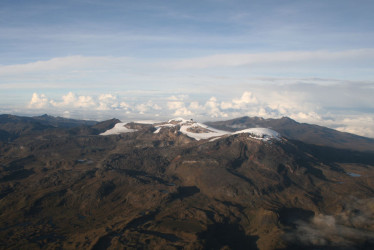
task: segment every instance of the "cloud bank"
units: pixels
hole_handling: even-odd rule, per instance
[[[156,97],[143,98],[143,102],[133,96],[123,96],[118,94],[106,93],[91,96],[83,95],[78,95],[72,92],[63,95],[58,99],[53,99],[42,93],[33,93],[31,99],[28,104],[29,111],[33,113],[40,113],[45,112],[63,116],[74,114],[84,114],[91,119],[106,119],[115,116],[123,120],[136,119],[168,119],[174,117],[181,117],[198,119],[204,121],[234,118],[244,116],[258,116],[266,118],[277,118],[287,116],[297,121],[323,125],[337,129],[344,132],[348,132],[370,137],[374,137],[374,129],[372,125],[374,121],[374,115],[366,114],[358,116],[357,114],[345,115],[333,114],[329,111],[315,105],[313,101],[308,102],[308,96],[300,94],[299,92],[281,92],[276,89],[273,91],[259,92],[256,94],[250,91],[245,91],[240,95],[229,100],[224,100],[216,96],[211,96],[204,99],[198,98],[196,96],[179,94],[167,96],[163,95]]]

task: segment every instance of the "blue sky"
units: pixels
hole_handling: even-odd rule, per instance
[[[374,1],[317,0],[279,1],[210,0],[190,1],[77,0],[71,1],[1,0],[0,5],[0,113],[6,113],[34,115],[45,113],[75,118],[94,119],[105,119],[115,116],[123,120],[140,119],[164,119],[176,116],[194,117],[201,120],[226,119],[238,116],[253,115],[268,117],[288,116],[302,122],[316,123],[349,132],[374,137],[374,58]]]

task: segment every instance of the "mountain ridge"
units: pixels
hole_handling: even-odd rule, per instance
[[[273,129],[289,139],[298,140],[312,144],[323,146],[337,147],[338,148],[353,149],[361,151],[374,151],[374,139],[353,134],[339,131],[321,126],[304,123],[299,123],[287,117],[285,117],[278,119],[266,119],[258,117],[250,117],[246,116],[225,121],[209,122],[204,123],[215,128],[231,131],[235,131],[244,128],[261,126],[262,127],[267,127]]]
[[[90,126],[84,125],[68,128],[47,127],[37,130],[26,130],[11,141],[0,143],[0,248],[14,249],[27,248],[69,248],[92,249],[139,248],[150,249],[158,248],[181,249],[259,249],[263,250],[311,248],[370,249],[374,246],[374,172],[374,153],[316,145],[287,138],[266,140],[247,132],[226,134],[219,136],[197,140],[195,134],[215,132],[211,128],[189,120],[172,120],[156,124],[121,123],[116,118]],[[125,132],[106,136],[100,134],[113,128],[117,125],[126,126]],[[30,123],[19,118],[17,127],[24,127]]]

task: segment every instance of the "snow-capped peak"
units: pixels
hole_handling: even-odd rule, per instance
[[[274,139],[279,140],[281,137],[279,133],[271,129],[267,128],[249,128],[247,129],[242,130],[232,133],[235,134],[248,133],[252,138],[259,139],[267,141],[271,139]]]
[[[117,123],[113,128],[106,131],[100,134],[101,135],[112,135],[126,133],[138,131],[136,129],[132,129],[127,127],[127,123],[124,123],[120,122],[122,123]]]
[[[179,127],[179,131],[184,134],[196,140],[209,139],[217,139],[224,136],[230,136],[230,135],[246,133],[251,138],[264,141],[268,141],[272,139],[279,140],[281,137],[279,133],[273,130],[266,128],[250,128],[242,130],[235,132],[222,131],[194,121],[192,119],[188,120],[180,117],[178,118],[171,119],[167,122],[156,122],[152,124],[156,130],[153,132],[156,134],[160,132],[163,127]],[[101,134],[102,135],[107,135],[125,133],[138,131],[136,129],[132,129],[128,127],[126,123],[117,123],[115,127]],[[146,123],[136,122],[142,124],[151,124],[148,122]]]
[[[191,122],[189,123],[185,123],[181,125],[180,130],[180,131],[188,136],[193,138],[197,140],[205,139],[209,139],[215,137],[220,137],[226,135],[230,132],[218,130],[207,126],[207,125],[195,122]]]

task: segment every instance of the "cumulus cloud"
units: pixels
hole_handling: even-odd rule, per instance
[[[174,116],[181,116],[183,117],[190,116],[194,115],[194,113],[186,107],[186,105],[185,100],[189,97],[186,95],[181,95],[175,96],[168,97],[167,108],[175,113],[171,114]]]
[[[170,109],[172,110],[184,108],[185,106],[184,102],[180,101],[171,101],[167,102],[167,106],[169,110]]]
[[[126,110],[130,110],[130,105],[127,103],[123,101],[121,102],[120,103],[120,108]]]
[[[172,115],[177,116],[183,116],[181,117],[192,116],[193,114],[193,112],[192,112],[185,107],[182,107],[178,109],[174,112],[174,114]]]
[[[96,105],[92,97],[90,96],[76,96],[74,93],[70,92],[69,93],[63,96],[62,97],[62,101],[60,102],[53,100],[50,101],[50,104],[55,107],[68,107],[87,108],[91,108],[95,106]]]
[[[296,112],[298,113],[293,113],[288,116],[291,118],[300,121],[320,121],[322,117],[315,112]]]
[[[99,107],[96,108],[99,110],[106,110],[117,109],[121,106],[120,105],[117,100],[117,97],[111,94],[101,94],[98,99],[99,99]]]
[[[247,107],[247,105],[252,104],[257,104],[258,102],[257,98],[250,92],[249,91],[245,91],[242,95],[241,98],[235,98],[230,102],[222,102],[220,105],[222,109],[242,109]]]
[[[374,137],[374,129],[372,125],[374,122],[374,114],[334,114],[323,109],[316,105],[310,97],[297,91],[282,91],[276,88],[272,91],[260,92],[245,91],[240,95],[231,99],[231,101],[220,101],[219,98],[213,96],[208,99],[197,101],[186,95],[176,95],[161,97],[156,97],[143,102],[139,101],[132,96],[130,97],[122,96],[117,94],[105,93],[95,96],[78,95],[72,92],[67,93],[59,99],[52,99],[43,94],[34,93],[31,98],[28,104],[28,108],[37,110],[42,109],[45,113],[49,108],[56,114],[66,116],[63,111],[70,111],[69,116],[73,116],[81,111],[104,114],[121,115],[130,115],[135,118],[138,115],[151,119],[162,116],[168,119],[176,116],[180,117],[191,118],[206,120],[210,119],[215,120],[245,116],[257,116],[267,118],[279,118],[283,116],[287,116],[297,121],[321,125],[336,129],[340,131],[352,133],[369,137]]]
[[[80,107],[81,107],[85,108],[90,107],[95,105],[95,102],[94,102],[92,97],[90,96],[78,96],[78,98],[75,104],[75,106]]]
[[[205,104],[204,109],[205,107],[205,110],[209,116],[214,118],[221,117],[228,117],[228,114],[225,113],[221,111],[220,106],[216,97],[211,97]]]
[[[31,100],[29,103],[28,107],[30,108],[34,108],[38,109],[45,108],[47,107],[49,103],[48,99],[44,94],[40,94],[40,95],[36,93],[33,93]]]
[[[29,103],[28,107],[32,109],[38,109],[50,107],[65,109],[65,113],[67,108],[101,110],[127,109],[130,107],[124,101],[118,102],[116,97],[110,94],[103,94],[96,98],[91,96],[77,95],[73,92],[69,92],[61,97],[61,100],[57,100],[49,99],[44,94],[40,94],[34,93]]]
[[[195,110],[201,110],[203,107],[199,104],[200,103],[196,101],[192,101],[189,106],[190,109]]]
[[[188,95],[174,95],[169,97],[166,99],[173,101],[182,101],[188,99]]]
[[[146,103],[143,103],[136,105],[135,110],[139,112],[139,114],[146,114],[148,112],[158,111],[162,109],[159,105],[152,102],[152,100],[150,100]]]

